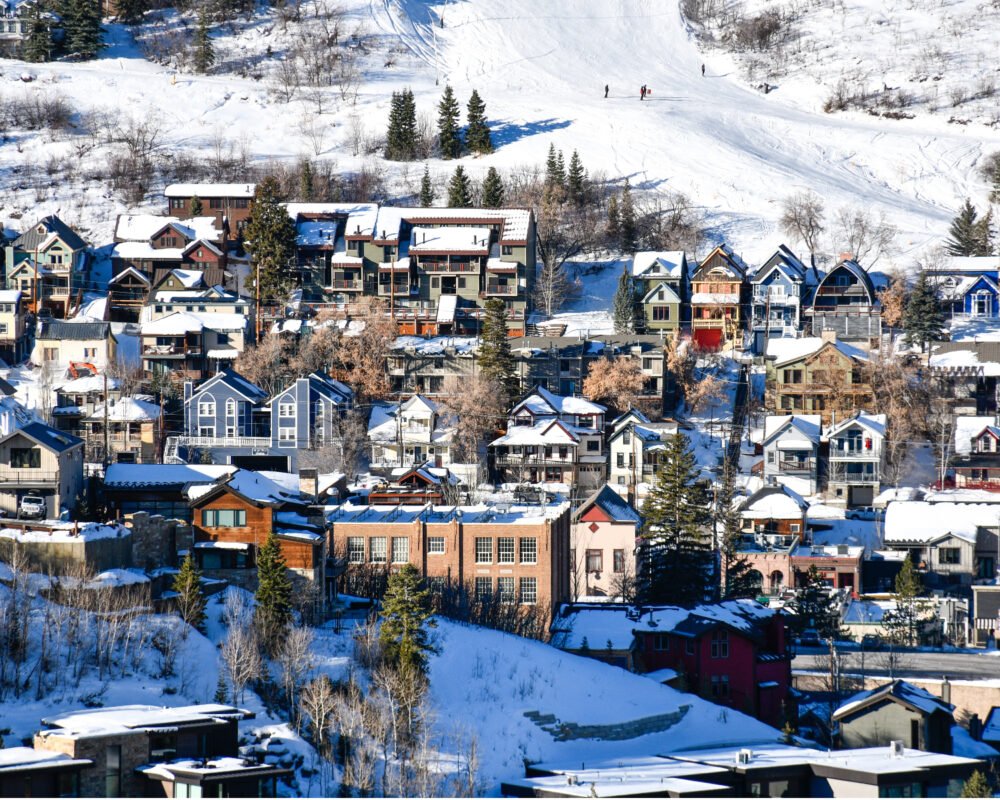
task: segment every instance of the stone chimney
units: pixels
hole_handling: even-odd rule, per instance
[[[299,488],[301,493],[313,503],[318,503],[318,470],[314,468],[301,468],[299,471]]]
[[[951,704],[951,684],[946,674],[942,679],[941,690],[941,699],[946,703]]]
[[[836,343],[838,338],[836,330],[822,330],[821,333],[821,339],[823,343],[827,342]]]

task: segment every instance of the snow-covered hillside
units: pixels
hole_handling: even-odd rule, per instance
[[[728,55],[711,60],[706,78],[701,75],[702,54],[676,3],[647,0],[576,0],[571,5],[551,0],[467,0],[445,4],[408,0],[347,1],[350,24],[368,33],[356,106],[334,98],[321,115],[307,99],[281,102],[272,87],[287,35],[265,12],[233,36],[219,31],[219,50],[230,64],[242,52],[255,66],[244,74],[189,75],[145,60],[124,26],[108,25],[111,45],[96,62],[31,65],[0,60],[1,96],[14,100],[39,94],[62,97],[80,114],[107,112],[156,124],[159,156],[208,155],[230,144],[259,160],[311,158],[336,161],[336,170],[384,167],[390,196],[406,196],[419,184],[420,165],[384,165],[376,155],[353,154],[359,127],[370,137],[382,134],[393,89],[413,87],[418,111],[433,116],[444,83],[451,83],[462,103],[475,87],[485,100],[499,150],[488,157],[463,159],[472,172],[541,162],[550,143],[566,151],[577,149],[590,170],[628,177],[646,192],[682,191],[705,212],[712,238],[729,240],[751,260],[769,254],[781,237],[775,226],[783,197],[807,187],[822,195],[829,210],[848,205],[883,210],[900,229],[898,261],[904,262],[939,238],[960,199],[983,188],[975,171],[983,155],[1000,149],[1000,131],[981,125],[954,126],[941,119],[887,120],[860,113],[830,115],[779,90],[766,95],[747,86],[739,69],[727,69]],[[0,147],[3,216],[56,211],[100,240],[110,236],[112,216],[126,205],[105,186],[109,146],[78,133],[9,133]],[[830,71],[821,80],[809,74],[816,99],[856,55],[833,48],[827,60],[810,68]],[[441,180],[454,168],[451,162],[431,161],[432,172]],[[640,103],[639,85],[651,86],[652,97]],[[146,205],[162,209],[154,186]],[[19,81],[24,73],[36,77],[30,84]],[[881,15],[892,24],[892,6]]]

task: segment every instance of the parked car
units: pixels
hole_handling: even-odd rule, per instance
[[[846,511],[845,516],[847,519],[867,521],[874,521],[876,518],[876,512],[874,508],[870,507],[860,507],[858,508],[850,509]]]
[[[872,651],[879,650],[883,644],[880,636],[873,634],[865,634],[861,640],[861,647],[866,650]]]
[[[814,628],[807,628],[803,630],[798,639],[798,644],[803,647],[822,647],[824,643],[820,637],[818,631]]]
[[[45,517],[46,513],[46,505],[45,500],[41,497],[30,495],[25,495],[20,500],[18,508],[18,518],[41,519]]]

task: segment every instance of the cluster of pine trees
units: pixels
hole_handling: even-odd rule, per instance
[[[573,150],[567,168],[563,152],[550,145],[546,162],[545,187],[545,199],[550,199],[560,203],[568,203],[576,207],[582,207],[591,199],[592,187],[588,174],[577,151]]]
[[[103,48],[100,4],[98,0],[64,0],[48,5],[39,0],[30,8],[28,32],[22,47],[22,56],[26,61],[38,63],[61,57],[70,57],[80,60],[89,60],[95,58]]]
[[[460,109],[452,87],[447,85],[438,106],[437,133],[437,147],[442,159],[459,159],[464,153],[485,154],[493,152],[492,134],[486,118],[486,106],[477,91],[473,90],[466,107],[466,124],[464,135],[460,123]],[[410,88],[393,93],[391,103],[386,137],[385,156],[388,160],[401,161],[413,161],[422,155],[423,146],[420,140],[415,100]]]
[[[949,227],[949,239],[944,243],[947,253],[952,256],[989,256],[996,254],[996,244],[994,238],[992,208],[980,218],[978,212],[968,198]]]
[[[624,253],[631,253],[636,250],[639,240],[639,232],[637,218],[629,181],[626,179],[619,195],[613,195],[609,198],[607,208],[607,221],[606,234],[610,246],[615,246]]]

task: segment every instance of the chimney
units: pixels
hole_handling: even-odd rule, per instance
[[[836,330],[822,330],[821,333],[821,338],[822,342],[827,342],[836,343],[838,338]]]
[[[942,679],[941,690],[941,698],[945,703],[950,704],[951,702],[951,684],[946,674]]]
[[[978,716],[979,715],[974,713],[969,717],[968,728],[971,737],[977,741],[981,741],[982,733],[982,722]]]
[[[838,257],[838,262],[847,261],[853,261],[855,257],[855,254],[848,252],[841,252]]]
[[[301,493],[311,500],[312,503],[318,503],[318,470],[314,468],[304,468],[299,470],[299,488]]]

